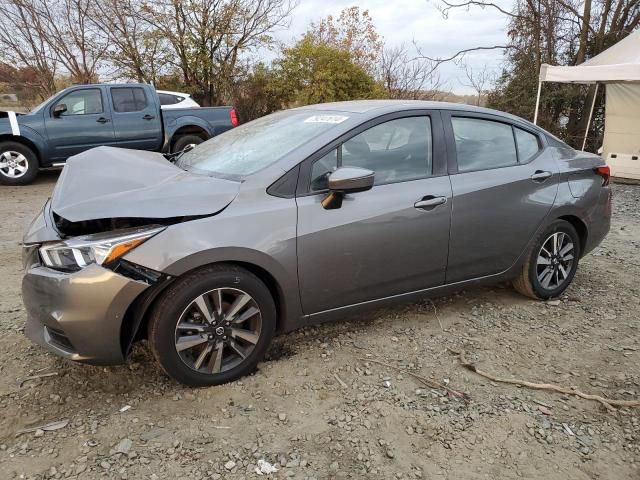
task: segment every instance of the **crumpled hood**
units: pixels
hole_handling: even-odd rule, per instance
[[[240,183],[186,172],[166,160],[163,154],[110,147],[99,147],[82,153],[68,159],[53,192],[51,207],[54,213],[71,222],[109,218],[166,218],[215,214],[231,203],[239,191]]]

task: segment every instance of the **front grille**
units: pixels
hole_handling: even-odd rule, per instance
[[[66,336],[63,331],[49,327],[45,327],[52,343],[68,351],[75,351],[73,346],[69,339]]]

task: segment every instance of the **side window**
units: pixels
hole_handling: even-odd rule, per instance
[[[328,178],[332,172],[336,170],[338,163],[338,159],[337,150],[335,149],[314,162],[312,168],[311,174],[310,191],[317,191],[326,190],[328,187]]]
[[[137,87],[119,87],[117,88],[112,88],[111,92],[114,111],[119,113],[140,111],[144,110],[147,106],[146,96],[143,88]]]
[[[470,171],[517,165],[516,147],[512,129],[510,125],[494,121],[474,118],[452,117],[452,123],[455,139],[458,168],[460,172]]]
[[[359,134],[345,142],[342,146],[341,165],[365,168],[375,172],[375,184],[391,183],[426,177],[432,173],[432,138],[430,118],[426,116],[395,119],[375,126]]]
[[[525,163],[538,153],[540,147],[538,139],[535,135],[518,128],[514,128],[516,137],[518,156],[520,163]]]
[[[159,93],[158,95],[160,100],[161,105],[172,105],[178,103],[180,100],[175,96],[168,94]]]
[[[61,116],[67,116],[93,114],[98,114],[103,113],[102,95],[99,89],[84,89],[71,92],[56,102],[56,106],[62,104],[66,105],[67,109]]]

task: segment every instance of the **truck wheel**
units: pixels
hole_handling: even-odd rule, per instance
[[[180,152],[189,145],[197,145],[205,141],[200,137],[195,135],[185,135],[179,137],[175,142],[173,146],[172,153]]]
[[[32,182],[38,174],[39,164],[36,154],[28,147],[20,143],[8,141],[0,143],[0,183],[6,185],[25,185]]]

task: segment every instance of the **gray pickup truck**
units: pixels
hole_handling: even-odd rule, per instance
[[[112,146],[167,153],[177,152],[192,144],[198,144],[239,124],[233,107],[220,107],[161,110],[160,100],[154,88],[145,84],[95,84],[74,86],[61,91],[26,114],[4,111],[0,112],[0,183],[7,185],[24,185],[34,180],[40,168],[63,166],[69,157],[98,146]]]

